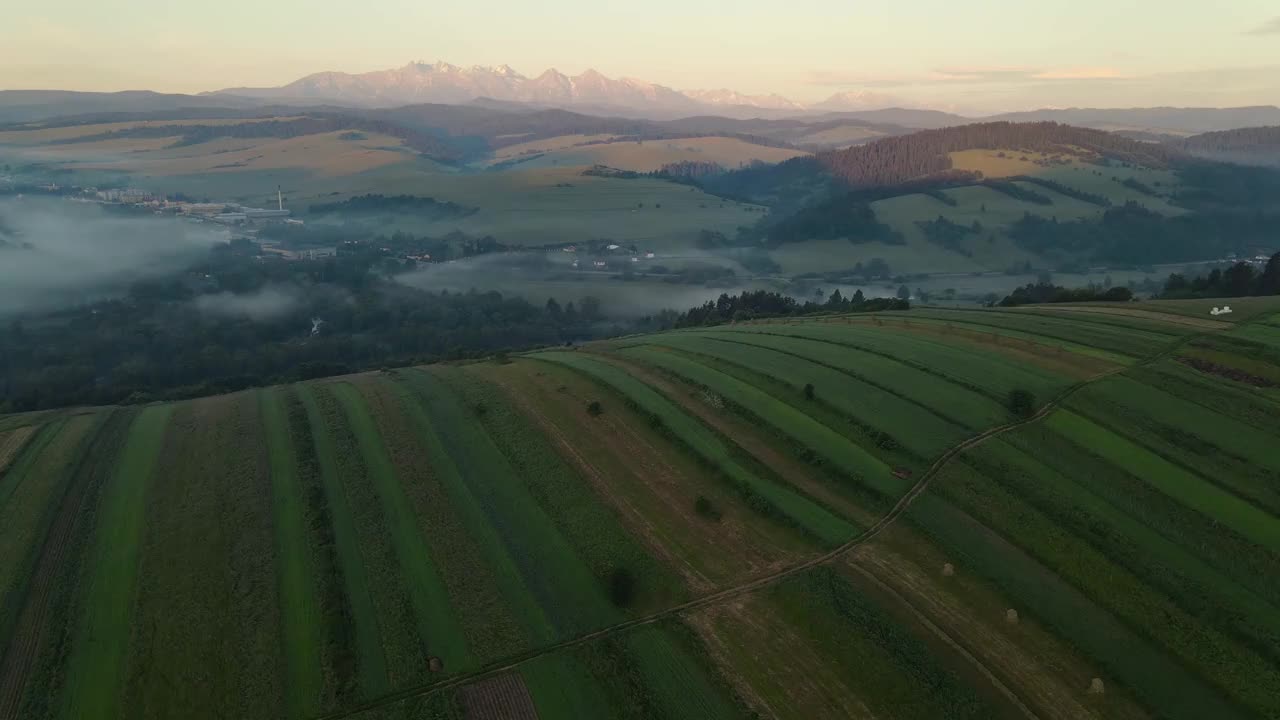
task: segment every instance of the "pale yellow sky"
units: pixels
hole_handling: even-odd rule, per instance
[[[652,0],[630,3],[566,0],[514,3],[429,3],[420,1],[226,0],[220,3],[66,0],[56,3],[25,3],[5,11],[0,31],[0,89],[49,88],[84,90],[148,89],[173,92],[196,92],[232,86],[276,86],[321,69],[359,72],[439,59],[461,65],[505,63],[528,75],[553,67],[573,74],[592,66],[610,76],[632,76],[682,89],[727,87],[745,92],[777,92],[800,101],[813,101],[846,89],[882,92],[912,103],[959,109],[1002,110],[1071,105],[1235,105],[1280,103],[1280,7],[1272,0],[1231,0],[1227,3],[1156,0],[1077,0],[1068,4],[1021,0],[920,0],[898,3],[851,0],[738,0]]]

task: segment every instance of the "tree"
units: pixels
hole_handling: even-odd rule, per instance
[[[805,399],[810,401],[814,400],[815,396],[815,389],[813,383],[807,383],[804,387],[803,392]]]
[[[1024,389],[1014,389],[1009,392],[1007,402],[1009,410],[1017,417],[1025,419],[1033,416],[1036,410],[1035,404],[1036,404],[1034,393]]]
[[[901,300],[909,300],[911,296],[910,290],[905,284],[901,284],[897,290],[896,297]]]
[[[1280,294],[1280,252],[1278,252],[1269,259],[1261,276],[1259,279],[1257,293],[1259,295],[1273,295]]]
[[[631,605],[634,599],[635,591],[635,579],[633,575],[627,568],[618,567],[611,570],[608,577],[609,597],[616,607],[627,607]]]
[[[699,495],[695,501],[695,512],[702,517],[715,521],[719,521],[723,514],[717,509],[712,501],[705,496]]]
[[[587,411],[590,416],[597,417],[603,413],[603,409],[601,403],[598,401],[591,401],[587,406]]]

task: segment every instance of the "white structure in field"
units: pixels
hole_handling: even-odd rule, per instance
[[[1234,311],[1228,306],[1223,306],[1222,308],[1214,307],[1210,312],[1211,315],[1215,316],[1227,314],[1230,314]]]

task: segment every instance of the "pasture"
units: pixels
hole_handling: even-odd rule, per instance
[[[1097,305],[1009,310],[917,310],[861,316],[755,321],[645,335],[483,361],[382,371],[141,407],[58,411],[0,418],[0,718],[579,718],[883,717],[888,718],[1263,718],[1280,714],[1280,473],[1277,399],[1249,383],[1273,352],[1268,314],[1205,322],[1188,305],[1151,302],[1130,310]],[[1008,402],[1019,389],[1034,398],[1028,411]]]
[[[682,162],[709,162],[733,169],[755,162],[776,163],[807,154],[803,151],[759,145],[735,138],[723,137],[688,138],[637,140],[584,144],[558,149],[544,149],[538,154],[520,162],[518,166],[523,169],[590,166],[599,165],[637,172],[653,172],[661,169],[663,165]],[[505,157],[509,149],[504,148],[500,156]]]

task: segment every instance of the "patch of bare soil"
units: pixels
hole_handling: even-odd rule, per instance
[[[1176,360],[1200,372],[1214,375],[1258,387],[1268,388],[1273,387],[1280,387],[1280,385],[1270,379],[1254,375],[1239,369],[1217,363],[1201,358],[1185,356],[1178,356]]]
[[[464,686],[458,693],[467,720],[537,720],[538,716],[531,696],[521,677],[517,672],[503,674]]]

